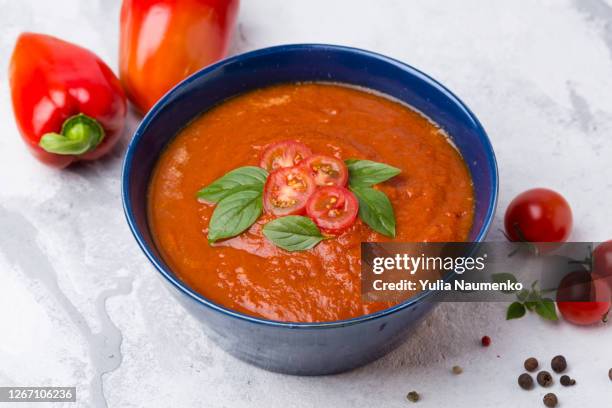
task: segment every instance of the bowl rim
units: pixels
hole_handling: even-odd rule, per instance
[[[488,165],[492,173],[490,185],[492,193],[487,204],[487,210],[483,224],[473,243],[482,242],[489,230],[493,220],[497,205],[499,190],[499,177],[496,157],[490,140],[484,128],[473,112],[451,91],[433,78],[408,64],[387,56],[367,50],[346,46],[314,43],[280,45],[258,49],[229,57],[200,70],[180,82],[158,100],[141,121],[128,145],[122,168],[122,203],[126,219],[130,229],[140,248],[159,273],[177,290],[197,303],[229,317],[261,325],[283,328],[298,329],[325,329],[349,326],[382,318],[423,302],[425,298],[432,296],[436,291],[423,291],[399,304],[377,312],[348,319],[324,322],[283,322],[248,315],[231,309],[211,301],[191,288],[171,273],[149,248],[136,224],[130,196],[130,176],[135,151],[145,131],[161,109],[166,105],[173,94],[180,91],[196,79],[222,68],[227,65],[234,64],[246,59],[291,51],[322,51],[351,53],[378,60],[394,66],[426,82],[442,93],[455,104],[459,106],[473,122],[487,153]],[[452,279],[456,274],[451,273],[444,280]]]

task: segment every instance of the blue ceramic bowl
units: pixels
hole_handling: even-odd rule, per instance
[[[476,242],[483,240],[492,220],[497,201],[498,177],[495,156],[486,133],[474,115],[459,99],[443,86],[425,74],[403,63],[372,52],[340,46],[306,44],[280,46],[258,50],[224,60],[194,74],[179,84],[161,99],[145,117],[135,133],[127,151],[123,172],[122,191],[125,214],[133,234],[141,248],[168,285],[171,291],[192,316],[201,321],[205,330],[219,346],[242,360],[273,371],[302,375],[318,375],[342,372],[365,364],[382,356],[404,341],[416,324],[431,308],[434,303],[423,301],[432,293],[425,292],[393,308],[349,320],[321,323],[284,323],[244,315],[214,303],[194,291],[180,280],[165,263],[155,245],[147,222],[146,199],[150,175],[159,155],[173,136],[198,115],[230,97],[255,89],[278,83],[302,81],[329,81],[360,86],[389,95],[418,109],[443,128],[452,138],[469,167],[474,183],[476,199],[474,223],[469,238]]]

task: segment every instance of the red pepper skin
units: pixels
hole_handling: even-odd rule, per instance
[[[11,58],[9,72],[11,93],[14,113],[20,133],[34,156],[44,163],[57,168],[63,168],[76,161],[85,160],[94,160],[109,152],[121,136],[127,111],[126,98],[118,79],[107,65],[93,53],[83,48],[51,36],[32,33],[23,33],[18,38]],[[98,121],[104,130],[105,135],[101,142],[92,150],[80,155],[66,155],[47,152],[38,145],[42,136],[51,132],[60,133],[63,124],[68,118],[82,113]]]
[[[202,68],[222,58],[226,55],[236,20],[240,0],[123,0],[120,23],[120,77],[125,90],[133,104],[143,113],[147,112],[161,96],[183,79]]]

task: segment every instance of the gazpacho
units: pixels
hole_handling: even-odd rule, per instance
[[[474,198],[470,173],[458,151],[438,126],[416,110],[389,98],[366,90],[328,83],[296,83],[278,85],[249,92],[226,101],[203,114],[179,132],[161,156],[152,176],[148,198],[149,222],[157,247],[168,266],[190,287],[215,303],[246,314],[273,320],[293,322],[318,322],[348,319],[391,307],[390,303],[367,303],[362,300],[360,286],[360,242],[391,241],[466,241],[473,220]]]

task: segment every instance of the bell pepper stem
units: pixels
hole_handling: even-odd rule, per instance
[[[79,114],[66,119],[62,126],[61,133],[55,133],[53,132],[43,135],[38,145],[47,152],[63,155],[79,155],[84,154],[93,150],[101,143],[105,136],[103,128],[95,119],[83,114]]]

